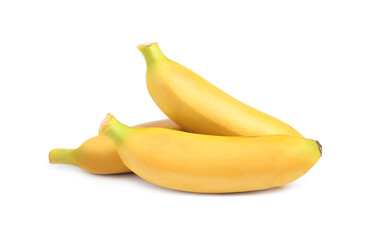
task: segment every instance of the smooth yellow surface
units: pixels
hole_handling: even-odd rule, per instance
[[[320,148],[316,141],[306,139],[301,137],[278,135],[254,137],[247,138],[243,137],[217,136],[190,133],[157,128],[131,128],[120,123],[111,115],[107,115],[100,128],[100,134],[108,137],[114,141],[122,160],[132,171],[144,179],[161,186],[168,188],[185,191],[207,193],[222,193],[247,191],[271,188],[289,183],[304,175],[317,161],[321,155]]]
[[[147,87],[151,96],[161,110],[171,119],[185,130],[191,132],[215,135],[238,136],[252,136],[271,135],[276,134],[283,135],[302,136],[297,131],[285,123],[273,117],[255,109],[237,100],[216,87],[195,73],[183,66],[168,59],[160,50],[157,43],[139,45],[138,48],[144,56],[147,64]]]
[[[169,119],[162,119],[164,120],[160,120],[149,122],[144,123],[136,125],[135,126],[135,127],[144,128],[163,128],[175,130],[182,131],[184,131],[181,127]]]
[[[86,140],[78,149],[55,149],[49,152],[49,158],[51,164],[68,164],[75,165],[88,172],[98,174],[111,174],[131,172],[129,168],[127,168],[120,158],[117,151],[116,146],[109,138],[102,136],[97,136]],[[181,130],[181,128],[169,119],[160,120],[136,125],[136,127],[159,127],[177,130]]]

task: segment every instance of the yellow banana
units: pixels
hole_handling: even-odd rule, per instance
[[[90,138],[86,141],[77,149],[55,149],[49,152],[49,161],[53,164],[66,164],[75,165],[88,172],[98,174],[111,174],[131,172],[121,160],[118,154],[116,146],[109,138],[102,136],[98,136]],[[169,119],[160,120],[136,125],[136,127],[158,127],[176,130],[182,130],[181,128]]]
[[[91,173],[98,174],[111,174],[131,172],[130,169],[125,166],[121,160],[119,156],[115,145],[109,138],[102,136],[97,136],[91,138],[86,141],[79,147],[75,149],[54,149],[50,151],[49,156],[49,160],[51,164],[68,164],[77,166],[86,171]]]
[[[301,134],[285,123],[273,117],[255,109],[237,100],[216,87],[195,73],[181,65],[168,59],[161,51],[157,43],[139,44],[138,48],[142,53],[146,61],[147,67],[146,80],[147,78],[147,87],[151,96],[160,109],[171,119],[185,130],[190,132],[216,135],[239,136],[252,136],[271,135],[275,134],[284,135],[301,136]]]
[[[303,175],[317,162],[321,155],[321,148],[318,142],[300,137],[281,135],[262,136],[249,138],[233,136],[216,136],[190,133],[158,128],[131,128],[122,124],[109,113],[102,123],[99,131],[101,135],[109,137],[116,144],[119,154],[124,162],[133,172],[149,182],[168,188],[184,191],[207,193],[218,193],[237,192],[264,189],[280,186],[291,182]]]

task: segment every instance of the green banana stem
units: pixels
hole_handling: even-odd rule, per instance
[[[146,62],[147,66],[151,64],[152,63],[158,62],[160,60],[167,59],[167,57],[163,54],[158,45],[158,43],[150,43],[146,44],[141,44],[136,47],[140,50],[144,57]]]
[[[51,164],[66,164],[75,165],[75,159],[74,157],[75,149],[53,149],[49,154],[49,160]]]
[[[107,136],[117,144],[120,144],[125,138],[126,133],[131,129],[127,126],[119,122],[113,115],[109,114],[107,114],[107,115],[104,120],[103,120],[99,129],[99,135]]]

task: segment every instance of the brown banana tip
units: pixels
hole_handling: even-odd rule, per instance
[[[322,156],[322,145],[318,142],[320,141],[316,141],[317,144],[320,152]]]

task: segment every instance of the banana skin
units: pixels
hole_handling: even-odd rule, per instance
[[[203,193],[224,193],[248,191],[272,188],[290,183],[303,175],[317,162],[321,155],[321,148],[318,142],[300,137],[283,135],[277,135],[253,137],[248,138],[232,136],[216,136],[190,133],[157,128],[134,128],[125,126],[109,114],[102,122],[99,132],[101,136],[105,136],[109,138],[116,144],[118,152],[125,165],[136,174],[146,180],[163,187],[183,191]]]
[[[51,164],[68,164],[77,166],[88,172],[96,174],[114,174],[131,172],[131,170],[125,166],[118,153],[116,146],[109,138],[102,136],[96,136],[87,140],[79,147],[75,149],[54,149],[49,152],[49,160]],[[181,128],[169,119],[164,119],[140,124],[135,126],[141,128],[146,128],[155,127],[172,129],[181,131]]]
[[[157,43],[149,43],[136,46],[142,53],[145,59],[147,67],[146,77],[147,87],[151,96],[160,109],[172,120],[184,129],[190,132],[214,135],[237,136],[244,136],[281,135],[303,136],[299,132],[285,123],[271,116],[253,108],[241,102],[227,94],[187,68],[175,62],[168,59],[161,51]]]

